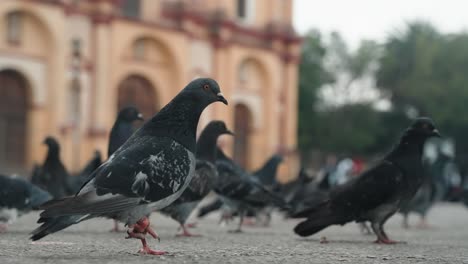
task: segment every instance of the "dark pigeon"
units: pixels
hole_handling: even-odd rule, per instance
[[[280,164],[283,160],[282,156],[278,154],[274,154],[271,158],[266,161],[264,165],[252,174],[263,186],[270,190],[272,190],[279,187],[279,183],[276,180],[276,176],[278,168]],[[200,208],[198,215],[198,217],[203,217],[208,214],[212,212],[216,211],[222,208],[223,203],[220,198],[216,198],[216,199]]]
[[[48,148],[47,156],[43,164],[40,168],[34,168],[33,175],[33,183],[37,185],[48,192],[56,199],[64,197],[73,193],[73,189],[70,185],[69,178],[70,177],[67,171],[60,158],[60,146],[56,139],[49,136],[43,142]]]
[[[101,152],[97,150],[96,150],[93,157],[85,166],[79,173],[69,178],[69,185],[71,189],[73,194],[75,194],[80,190],[83,185],[84,184],[89,181],[92,174],[102,163]]]
[[[396,242],[389,239],[384,231],[383,226],[388,219],[400,209],[402,205],[412,198],[423,182],[423,173],[422,156],[424,144],[429,137],[440,137],[432,121],[427,118],[417,118],[406,131],[392,151],[383,158],[378,164],[362,174],[361,176],[334,188],[320,201],[315,200],[313,205],[296,214],[295,217],[307,217],[307,220],[300,223],[294,228],[294,232],[301,236],[310,236],[322,230],[331,225],[343,225],[352,221],[361,222],[370,221],[372,229],[377,236],[377,243],[391,244]]]
[[[110,133],[108,149],[108,157],[109,157],[128,140],[135,131],[133,124],[135,121],[139,120],[143,121],[143,115],[139,112],[137,108],[130,106],[131,107],[126,107],[119,111],[118,115]]]
[[[134,122],[138,120],[144,121],[143,116],[136,107],[131,106],[121,109],[119,112],[110,133],[109,139],[108,150],[108,157],[109,157],[128,140],[135,131]],[[114,226],[111,232],[120,232],[118,221],[114,219]]]
[[[147,245],[145,236],[148,232],[153,238],[159,238],[151,227],[147,217],[152,211],[162,209],[177,200],[189,184],[195,172],[196,130],[201,113],[209,104],[219,101],[227,104],[216,81],[208,78],[201,78],[192,81],[168,104],[158,113],[149,120],[138,130],[102,165],[94,173],[90,181],[84,185],[75,196],[49,202],[44,205],[39,222],[43,224],[32,232],[31,240],[37,240],[49,234],[56,232],[69,226],[94,217],[102,217],[115,218],[129,226],[128,237],[142,240],[143,247],[140,253],[158,255],[166,253],[152,250]]]
[[[244,170],[231,159],[226,156],[221,149],[218,148],[216,166],[218,171],[219,179],[217,186],[215,188],[216,193],[221,196],[223,203],[231,210],[232,214],[237,213],[239,214],[240,220],[238,228],[232,232],[241,232],[241,228],[244,216],[249,211],[258,212],[270,206],[275,206],[281,208],[287,208],[288,206],[282,199],[263,186],[256,178]]]
[[[228,134],[233,135],[233,133],[227,129],[225,123],[222,121],[211,121],[202,132],[197,142],[197,149],[196,156],[197,160],[195,173],[188,187],[180,197],[172,204],[161,210],[162,213],[168,215],[179,223],[183,232],[180,236],[193,236],[186,228],[185,224],[192,211],[194,210],[202,199],[211,192],[216,185],[218,178],[218,173],[215,165],[217,142],[218,137],[224,134]]]
[[[276,179],[277,173],[278,168],[282,161],[283,161],[283,157],[282,156],[278,154],[274,154],[270,159],[268,159],[262,167],[252,173],[259,181],[261,184],[270,189],[273,189],[278,183]]]
[[[202,218],[210,213],[218,210],[222,208],[223,204],[223,202],[220,197],[216,197],[214,200],[205,205],[200,208],[198,213],[197,217]]]
[[[11,177],[3,175],[0,175],[0,231],[5,231],[6,225],[15,221],[18,217],[35,209],[52,198],[50,194],[24,179],[19,177]]]

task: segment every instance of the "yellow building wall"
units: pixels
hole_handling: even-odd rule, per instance
[[[213,119],[224,120],[231,129],[234,124],[234,105],[245,104],[252,114],[253,120],[249,150],[249,169],[258,168],[271,155],[281,149],[292,156],[297,145],[297,85],[298,58],[300,51],[300,38],[291,33],[272,38],[266,30],[269,24],[278,23],[290,29],[292,0],[255,0],[254,18],[250,23],[236,22],[236,0],[208,0],[196,1],[205,6],[205,12],[223,11],[227,15],[218,32],[213,33],[196,6],[190,6],[191,1],[185,1],[187,13],[183,13],[180,24],[171,18],[171,13],[165,13],[165,1],[142,0],[141,20],[121,17],[113,1],[96,1],[84,0],[77,7],[59,1],[55,3],[37,0],[2,0],[0,6],[0,29],[6,29],[6,13],[19,11],[24,13],[21,45],[11,45],[0,35],[0,68],[13,57],[19,62],[11,67],[24,74],[28,80],[43,79],[42,84],[31,82],[31,106],[28,111],[27,166],[43,161],[46,149],[41,143],[46,134],[56,136],[62,145],[62,159],[70,170],[76,171],[90,159],[95,149],[101,150],[106,157],[108,135],[117,113],[118,86],[129,75],[139,75],[145,77],[155,89],[156,105],[163,106],[191,80],[196,77],[209,76],[217,80],[229,102],[229,107],[218,104],[211,105],[203,114],[200,123],[200,128]],[[80,91],[80,124],[72,124],[69,113],[69,94],[72,72],[72,42],[75,38],[81,42]],[[142,39],[148,44],[144,59],[134,57],[135,42]],[[239,80],[240,70],[244,63],[252,77],[247,84]],[[282,175],[294,175],[296,167],[292,161],[282,168]],[[220,144],[232,151],[233,139],[223,136]],[[39,68],[43,70],[29,72],[21,68],[23,64],[32,69]],[[38,78],[31,78],[35,73]]]

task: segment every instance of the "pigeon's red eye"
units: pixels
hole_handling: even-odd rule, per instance
[[[206,83],[203,87],[204,90],[207,91],[209,90],[210,86],[207,84]]]

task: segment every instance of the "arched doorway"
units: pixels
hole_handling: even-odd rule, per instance
[[[25,165],[26,157],[26,129],[28,106],[28,82],[22,74],[14,70],[4,70],[0,72],[0,166],[4,169],[17,169],[21,168]]]
[[[127,106],[136,106],[143,115],[146,120],[152,117],[159,109],[157,104],[155,92],[154,88],[150,82],[145,78],[141,76],[135,75],[131,75],[122,81],[119,86],[118,91],[118,111]]]
[[[234,148],[234,160],[240,164],[244,168],[249,168],[249,148],[250,144],[249,140],[250,136],[252,120],[251,114],[248,108],[243,104],[237,104],[235,107],[235,114],[234,131],[235,135]]]

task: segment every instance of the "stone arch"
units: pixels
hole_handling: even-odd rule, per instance
[[[27,161],[28,117],[31,106],[31,94],[30,83],[24,74],[17,70],[12,68],[0,70],[0,100],[0,163],[2,167],[7,170],[12,170],[21,169],[25,166]]]
[[[234,106],[234,131],[235,135],[234,146],[234,153],[233,157],[241,166],[245,168],[249,168],[249,161],[251,141],[251,134],[253,129],[252,120],[252,113],[248,106],[241,103],[239,103]]]
[[[131,74],[121,80],[118,86],[117,106],[117,110],[120,111],[124,107],[132,105],[137,107],[142,114],[143,114],[145,119],[149,118],[155,114],[161,107],[160,103],[159,96],[155,87],[151,81],[143,75],[137,74]]]

